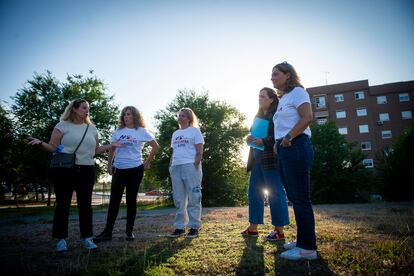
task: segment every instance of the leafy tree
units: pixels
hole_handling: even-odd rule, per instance
[[[210,100],[207,92],[199,94],[192,90],[180,90],[174,100],[169,104],[165,110],[158,111],[155,117],[158,131],[157,139],[160,145],[160,150],[155,159],[153,169],[149,173],[155,174],[161,183],[162,187],[167,190],[171,190],[168,169],[171,152],[170,146],[172,133],[178,128],[177,118],[179,110],[184,107],[189,107],[194,111],[199,120],[200,125],[200,129],[204,136],[205,140],[203,159],[202,163],[203,169],[203,204],[209,206],[215,205],[228,206],[240,205],[246,202],[246,193],[247,177],[240,156],[240,151],[243,144],[243,137],[247,134],[248,130],[243,124],[245,117],[235,108],[223,102]]]
[[[26,85],[21,89],[17,93],[13,98],[15,103],[12,106],[13,113],[17,121],[16,133],[19,141],[23,142],[28,136],[36,137],[45,141],[49,141],[51,133],[68,103],[72,100],[82,98],[86,100],[90,103],[90,111],[92,120],[100,132],[100,138],[103,143],[108,142],[112,131],[116,123],[119,110],[117,106],[112,103],[113,97],[105,94],[106,87],[102,80],[98,79],[91,70],[88,76],[76,75],[68,75],[65,82],[59,82],[49,70],[44,74],[39,74],[35,73],[32,80],[28,80]],[[48,166],[50,158],[50,154],[26,145],[22,143],[20,156],[18,162],[24,165],[20,174],[26,176],[24,182],[33,183],[38,183],[42,186],[50,186],[48,180]],[[104,169],[98,165],[98,176]]]
[[[14,139],[13,134],[13,123],[10,117],[9,111],[8,111],[0,104],[0,145],[1,143],[0,152],[0,186],[1,192],[0,196],[2,197],[6,191],[11,189],[13,176],[12,164],[11,160],[12,154],[12,148]]]
[[[365,156],[360,149],[355,149],[356,144],[347,142],[344,137],[339,134],[334,122],[330,122],[324,125],[312,124],[312,143],[314,147],[314,161],[311,173],[311,192],[312,200],[316,203],[338,203],[364,201],[368,200],[372,185],[374,180],[372,172],[368,169],[363,167],[362,162]]]
[[[414,199],[414,195],[411,188],[411,183],[414,176],[414,147],[413,143],[414,139],[414,123],[404,130],[402,134],[397,137],[393,146],[384,149],[377,157],[376,161],[378,174],[380,179],[380,193],[388,200],[401,201]]]

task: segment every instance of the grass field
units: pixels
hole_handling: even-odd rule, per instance
[[[82,248],[79,241],[78,221],[76,212],[71,212],[70,224],[69,251],[62,253],[54,253],[54,242],[50,237],[53,212],[51,208],[25,208],[0,210],[0,259],[3,273],[16,274],[117,275],[269,275],[339,275],[364,274],[414,275],[414,202],[402,203],[353,204],[335,205],[315,205],[315,210],[318,244],[318,260],[294,262],[281,259],[279,255],[282,251],[282,243],[265,242],[262,237],[272,228],[269,224],[269,210],[266,210],[266,224],[260,228],[260,238],[243,238],[240,233],[247,225],[247,208],[205,208],[203,212],[203,227],[198,238],[190,239],[183,237],[176,239],[165,238],[165,234],[171,231],[174,212],[172,208],[139,211],[136,221],[136,241],[129,242],[124,239],[125,218],[125,210],[120,211],[112,242],[100,243],[98,249],[90,252]],[[94,210],[94,219],[95,233],[99,233],[104,227],[106,216],[106,209],[100,208]],[[290,208],[292,223],[286,230],[288,240],[295,240],[295,222]]]

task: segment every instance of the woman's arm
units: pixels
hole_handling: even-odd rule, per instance
[[[115,150],[116,149],[112,148],[109,150],[108,159],[107,173],[111,175],[113,174],[113,166],[112,168],[113,161],[115,154]]]
[[[203,153],[203,144],[201,143],[199,144],[195,144],[196,151],[195,162],[195,166],[197,167],[200,163],[202,159]]]
[[[59,129],[55,128],[54,129],[52,132],[49,143],[46,143],[36,138],[30,137],[28,137],[29,141],[28,144],[30,145],[34,145],[38,146],[42,149],[49,152],[54,152],[60,143],[63,136],[63,135]]]
[[[111,149],[112,148],[119,147],[123,147],[124,145],[118,141],[112,143],[107,145],[104,145],[100,146],[99,143],[99,139],[98,135],[95,136],[96,142],[95,156],[96,156]]]
[[[310,103],[304,103],[298,107],[298,112],[300,116],[300,119],[298,123],[291,129],[289,133],[292,139],[299,135],[309,126],[312,121],[313,117],[311,105]],[[291,142],[285,138],[281,141],[282,146],[290,146]]]
[[[158,150],[159,150],[159,146],[157,142],[154,140],[150,141],[147,143],[150,145],[151,149],[150,153],[149,154],[144,163],[144,169],[148,169],[150,168],[150,164]]]

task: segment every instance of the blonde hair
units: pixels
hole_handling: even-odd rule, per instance
[[[132,115],[133,119],[134,128],[138,128],[140,127],[145,128],[145,123],[142,115],[138,109],[136,107],[132,106],[127,106],[123,108],[119,117],[118,126],[118,128],[125,128],[126,126],[124,121],[124,117],[127,111],[130,111]]]
[[[189,108],[185,107],[187,108],[182,108],[179,112],[179,113],[183,112],[189,120],[189,125],[193,127],[199,128],[199,125],[197,117],[191,108]]]
[[[72,100],[66,107],[63,113],[60,118],[61,121],[67,121],[74,122],[75,120],[75,114],[74,109],[77,108],[75,109],[79,108],[82,103],[88,103],[86,100],[82,99],[78,99],[76,100]],[[88,114],[84,120],[84,124],[85,123],[89,125],[91,124],[91,121]]]

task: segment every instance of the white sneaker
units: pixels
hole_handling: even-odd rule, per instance
[[[93,241],[93,237],[90,237],[82,239],[83,246],[87,249],[96,249],[97,247],[97,246]]]
[[[285,259],[292,260],[313,260],[317,259],[317,255],[316,250],[308,250],[297,247],[295,247],[282,253],[281,253],[280,257]]]
[[[58,252],[62,252],[67,251],[67,244],[65,240],[66,239],[60,239],[57,244],[56,247],[56,251]]]
[[[286,243],[283,245],[284,249],[288,250],[292,249],[296,247],[296,241],[294,242]]]

